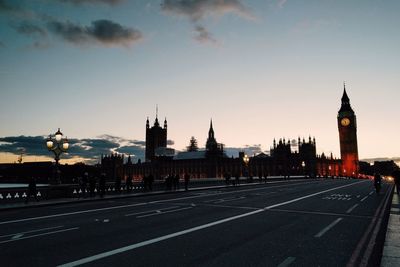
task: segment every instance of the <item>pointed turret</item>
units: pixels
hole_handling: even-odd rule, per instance
[[[208,138],[210,139],[214,139],[214,132],[213,127],[212,120],[211,118],[209,131]]]
[[[146,125],[146,129],[149,129],[150,125],[149,127],[149,119],[147,116]]]
[[[164,129],[167,129],[167,119],[165,117],[164,124]]]

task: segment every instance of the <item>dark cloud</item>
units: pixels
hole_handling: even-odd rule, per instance
[[[70,147],[67,154],[63,154],[62,158],[67,159],[77,157],[85,159],[88,162],[95,163],[99,161],[101,155],[108,155],[115,152],[130,155],[137,160],[138,159],[144,160],[145,142],[138,140],[128,140],[123,138],[107,135],[102,136],[102,137],[90,139],[91,138],[81,139],[69,139]],[[6,152],[16,154],[20,154],[21,152],[26,155],[39,156],[47,156],[52,157],[53,155],[46,148],[46,136],[12,136],[10,137],[0,137],[0,152]]]
[[[30,22],[26,21],[23,21],[25,22],[21,22],[19,25],[13,26],[12,26],[18,33],[28,35],[39,35],[43,37],[48,35],[47,34],[46,30]]]
[[[124,1],[125,0],[57,0],[59,1],[67,3],[70,3],[75,5],[90,4],[103,4],[112,5],[116,5]]]
[[[4,0],[0,0],[0,14],[2,13],[9,16],[13,17],[22,18],[28,17],[32,17],[35,15],[34,12],[31,11],[26,9],[14,1],[8,0],[10,1]]]
[[[253,19],[254,17],[250,10],[239,1],[237,0],[223,0],[225,1],[217,0],[164,0],[162,3],[162,10],[168,13],[177,15],[181,15],[189,17],[193,21],[197,21],[210,14],[220,16],[226,13],[233,13],[246,18]]]
[[[197,34],[195,37],[195,39],[201,43],[213,43],[213,44],[217,43],[216,39],[213,38],[212,34],[209,33],[203,26],[197,25],[195,28],[195,30]]]
[[[107,20],[97,20],[92,22],[92,26],[83,26],[69,22],[65,22],[53,21],[48,23],[49,30],[60,36],[65,40],[74,44],[80,44],[97,43],[110,46],[115,45],[119,45],[128,46],[142,39],[142,34],[140,31],[133,28],[128,28],[114,22]]]
[[[262,146],[258,144],[256,145],[247,145],[243,147],[225,147],[224,150],[227,156],[230,157],[238,157],[239,153],[239,152],[243,151],[248,155],[253,156],[251,155],[256,155],[262,153],[270,154],[267,152],[269,151],[262,151],[261,147]]]
[[[197,24],[199,20],[204,18],[209,15],[222,16],[228,13],[232,13],[248,19],[254,19],[254,16],[250,10],[238,0],[223,0],[225,1],[217,0],[164,0],[162,3],[162,10],[167,14],[182,16],[188,17],[194,24],[196,35],[194,39],[201,43],[210,43],[215,44],[216,40],[206,28]]]
[[[167,140],[167,145],[171,145],[170,146],[174,145],[174,141],[172,140]]]

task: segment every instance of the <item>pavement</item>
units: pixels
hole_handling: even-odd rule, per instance
[[[381,264],[382,267],[391,266],[400,266],[400,198],[398,192],[395,192],[393,195],[392,202],[388,224],[387,229],[386,235],[385,242],[382,255]]]

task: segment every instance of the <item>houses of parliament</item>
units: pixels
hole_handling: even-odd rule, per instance
[[[286,140],[282,138],[278,140],[273,140],[269,155],[262,153],[248,157],[244,152],[239,152],[237,157],[229,157],[225,154],[223,145],[217,141],[211,120],[205,149],[198,149],[196,144],[192,142],[186,151],[175,154],[173,149],[167,147],[167,119],[164,120],[163,126],[160,125],[157,114],[152,127],[147,117],[146,124],[146,137],[145,162],[132,163],[130,156],[124,165],[122,156],[114,155],[102,157],[102,168],[109,173],[108,177],[113,176],[118,176],[125,179],[129,177],[139,181],[145,176],[152,175],[156,179],[163,179],[169,175],[178,175],[182,178],[184,174],[189,174],[191,178],[221,178],[227,175],[252,177],[285,176],[306,175],[311,177],[322,176],[341,176],[358,177],[359,171],[356,116],[350,104],[350,100],[344,87],[340,108],[337,117],[341,158],[334,158],[332,154],[328,155],[316,153],[316,139],[310,137],[293,140]]]

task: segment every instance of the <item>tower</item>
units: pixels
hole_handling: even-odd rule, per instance
[[[158,120],[158,107],[157,110],[154,125],[150,128],[148,117],[146,123],[146,140],[145,161],[147,162],[152,161],[155,159],[156,155],[156,150],[160,148],[166,148],[167,146],[167,120],[165,119],[164,123],[164,127],[162,128]]]
[[[358,155],[357,134],[357,130],[356,117],[354,112],[350,104],[350,100],[347,94],[346,89],[344,84],[344,90],[343,95],[341,99],[341,107],[338,113],[337,120],[339,133],[340,149],[342,164],[343,175],[348,176],[352,176],[357,177],[359,169]]]

